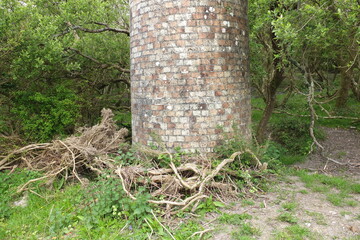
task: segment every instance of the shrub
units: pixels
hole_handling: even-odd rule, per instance
[[[16,96],[16,103],[13,111],[18,117],[22,131],[22,132],[28,140],[42,142],[51,140],[54,136],[68,134],[73,128],[76,122],[78,115],[78,105],[76,104],[77,96],[71,91],[63,86],[59,86],[46,92],[17,91]]]
[[[312,139],[309,133],[309,128],[310,124],[307,118],[298,118],[287,116],[288,117],[277,118],[276,121],[271,124],[272,132],[272,136],[275,141],[279,143],[283,146],[291,153],[296,154],[305,155],[309,152],[312,143]],[[320,139],[323,139],[323,135],[319,130],[315,130],[315,136]]]

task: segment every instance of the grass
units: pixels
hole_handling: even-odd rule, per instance
[[[359,204],[354,200],[353,200],[349,194],[360,194],[360,184],[352,182],[342,177],[330,176],[325,175],[321,174],[310,174],[305,171],[295,171],[294,174],[300,177],[300,179],[304,182],[306,187],[312,190],[312,191],[322,193],[326,195],[327,200],[336,206],[351,206],[355,207]]]
[[[352,183],[352,182],[344,178],[340,177],[323,175],[324,174],[309,174],[308,172],[301,170],[303,171],[296,171],[295,174],[300,177],[301,180],[305,183],[308,188],[312,188],[315,186],[322,186],[327,187],[334,188],[342,192],[359,194],[360,192],[360,184],[356,183]]]
[[[309,211],[306,210],[305,212],[307,215],[312,217],[318,225],[327,225],[326,220],[326,219],[323,214],[317,212]]]
[[[272,131],[272,139],[280,144],[286,150],[281,150],[281,153],[278,159],[283,165],[291,165],[295,163],[304,161],[308,152],[309,152],[312,141],[308,133],[309,117],[302,117],[290,116],[285,114],[273,113],[269,122],[269,127]],[[320,118],[327,116],[325,112],[321,110],[320,106],[315,106],[317,114],[320,117],[317,121],[317,126],[348,128],[355,128],[360,130],[360,122],[354,122],[353,120],[345,119],[326,119]],[[360,116],[360,103],[353,98],[349,98],[349,99],[346,109],[340,111],[335,108],[335,101],[329,102],[323,105],[332,115],[337,116],[356,117]],[[281,110],[297,115],[309,115],[307,100],[305,96],[297,95],[293,95],[288,101],[286,105]],[[252,114],[253,128],[254,132],[262,116],[262,110],[266,106],[261,98],[252,98]],[[318,139],[323,139],[324,135],[318,127],[315,133]],[[283,100],[284,95],[279,94],[277,97],[279,102]],[[339,153],[339,158],[344,157],[344,153]]]
[[[299,205],[295,202],[286,202],[288,203],[283,203],[282,206],[283,209],[287,211],[294,211],[298,206]]]
[[[247,199],[243,199],[241,202],[241,204],[243,207],[247,206],[251,206],[255,205],[255,202],[251,200]]]
[[[277,218],[279,221],[286,222],[292,224],[294,224],[298,222],[298,220],[292,213],[288,212],[284,212],[280,214]]]
[[[246,213],[240,214],[229,214],[225,213],[217,219],[221,223],[223,223],[235,225],[240,225],[242,224],[244,220],[251,219],[252,219],[252,216]]]
[[[257,228],[252,226],[250,223],[242,223],[238,228],[238,229],[232,232],[231,235],[233,240],[239,240],[256,239],[253,237],[258,236],[262,233],[261,232],[260,229]]]
[[[275,235],[274,239],[277,240],[302,240],[306,239],[311,240],[317,240],[321,239],[320,236],[318,236],[313,233],[307,228],[301,226],[297,224],[295,224],[287,227],[281,231],[276,232]]]
[[[4,240],[23,239],[85,239],[111,239],[115,240],[130,239],[147,239],[150,233],[154,239],[171,239],[170,235],[163,228],[153,217],[147,216],[147,222],[142,218],[129,222],[124,213],[119,217],[109,214],[105,216],[92,212],[97,209],[93,207],[89,208],[89,197],[92,198],[91,192],[97,193],[96,197],[98,202],[102,204],[107,204],[106,201],[101,199],[106,192],[100,193],[100,189],[98,185],[94,184],[85,189],[78,184],[68,185],[61,189],[44,190],[45,188],[34,185],[30,186],[37,194],[29,193],[27,206],[23,207],[11,207],[12,202],[22,197],[15,192],[18,186],[28,181],[29,176],[33,176],[34,173],[24,170],[8,176],[8,172],[0,172],[0,191],[6,195],[0,197],[1,205],[4,211],[9,209],[9,213],[0,217],[0,239]],[[176,239],[184,239],[188,238],[195,232],[203,230],[201,224],[196,221],[189,220],[185,223],[178,225],[176,229],[171,231]],[[143,205],[130,205],[138,208]],[[120,189],[112,189],[113,193]],[[191,239],[198,239],[197,235]]]

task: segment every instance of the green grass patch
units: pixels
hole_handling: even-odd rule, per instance
[[[252,216],[246,213],[240,214],[229,214],[225,213],[217,219],[221,223],[223,223],[235,225],[240,225],[242,224],[244,220],[251,219],[252,219]]]
[[[118,181],[110,178],[101,178],[91,184],[85,189],[78,184],[68,185],[61,189],[43,190],[47,188],[37,188],[35,184],[31,186],[34,193],[28,192],[28,204],[24,207],[12,207],[13,201],[17,200],[22,196],[16,194],[17,187],[34,177],[34,173],[24,170],[8,175],[8,172],[0,172],[0,191],[6,195],[1,195],[0,202],[11,212],[0,218],[0,239],[6,240],[21,239],[85,239],[108,239],[112,240],[133,239],[146,239],[150,237],[154,239],[171,239],[169,234],[148,211],[147,194],[141,191],[136,195],[137,201],[132,201],[122,194],[121,185]],[[189,220],[185,223],[181,224],[174,230],[169,229],[176,239],[187,239],[195,232],[203,230],[201,224],[196,221]],[[199,239],[199,236],[195,236],[191,239]]]
[[[317,212],[313,212],[309,211],[306,210],[305,212],[307,215],[312,217],[318,225],[327,225],[326,220],[323,214]]]
[[[248,206],[254,206],[255,204],[255,202],[251,200],[247,199],[243,199],[241,202],[241,204],[243,207]]]
[[[308,194],[309,192],[307,190],[303,189],[298,191],[300,192],[298,193],[304,194]]]
[[[312,191],[322,193],[326,195],[326,199],[334,205],[337,206],[352,206],[354,207],[358,205],[357,201],[351,199],[350,194],[360,194],[360,184],[352,182],[344,178],[333,176],[328,176],[320,174],[310,174],[305,171],[296,171],[295,175],[299,176],[301,180],[306,184],[304,185],[312,190]]]
[[[288,203],[283,203],[282,206],[283,209],[287,211],[293,211],[297,208],[298,204],[295,202],[286,202]]]
[[[328,176],[321,174],[309,174],[308,172],[301,170],[303,171],[296,171],[295,174],[300,177],[301,180],[305,183],[308,188],[312,189],[316,188],[320,186],[321,187],[328,188],[326,187],[334,188],[344,193],[350,193],[359,194],[360,192],[360,184],[356,183],[354,183],[344,178],[340,177],[332,176]]]
[[[275,240],[302,240],[306,239],[311,240],[317,240],[321,239],[309,230],[309,229],[296,224],[297,225],[292,225],[287,227],[281,231],[278,231],[275,235]]]
[[[298,220],[292,213],[288,212],[284,212],[280,214],[277,218],[279,221],[286,222],[291,224],[295,224],[299,221]]]
[[[242,223],[238,228],[238,229],[232,232],[231,235],[233,240],[240,240],[253,239],[257,239],[253,237],[255,236],[259,236],[261,233],[261,232],[258,228],[254,227],[249,223]]]
[[[333,205],[338,206],[349,206],[354,207],[358,205],[358,202],[354,200],[350,199],[348,199],[348,195],[347,194],[339,193],[329,193],[331,194],[327,194],[327,200],[333,204]]]

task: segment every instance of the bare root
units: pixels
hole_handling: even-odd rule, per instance
[[[132,192],[136,190],[135,186],[140,185],[146,186],[150,191],[153,199],[148,200],[149,203],[166,206],[169,214],[173,214],[186,209],[190,206],[211,195],[215,192],[228,196],[231,195],[235,196],[237,192],[237,187],[231,181],[223,182],[218,182],[213,179],[223,170],[225,166],[234,161],[244,153],[249,153],[253,156],[254,164],[258,169],[262,170],[266,169],[267,165],[260,162],[258,158],[249,150],[243,150],[245,151],[233,153],[230,158],[223,160],[215,169],[211,170],[205,167],[191,163],[187,163],[176,167],[174,163],[171,161],[168,168],[154,169],[146,169],[139,166],[119,167],[115,172],[121,180],[123,189],[131,200],[138,200]],[[160,195],[165,198],[161,200],[153,200]],[[173,157],[168,152],[170,159]]]

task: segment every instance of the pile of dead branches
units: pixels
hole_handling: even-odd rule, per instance
[[[132,200],[136,200],[135,194],[138,186],[144,186],[151,192],[152,200],[148,200],[149,203],[156,204],[163,207],[167,210],[166,214],[174,214],[191,206],[194,212],[201,200],[213,196],[220,200],[226,195],[226,199],[230,196],[238,196],[239,190],[235,183],[232,181],[233,177],[231,172],[227,172],[225,167],[236,160],[241,161],[241,156],[246,153],[252,156],[254,166],[259,170],[264,170],[268,167],[266,163],[261,163],[259,159],[249,150],[243,150],[245,151],[233,153],[230,158],[224,160],[213,169],[206,164],[199,164],[194,162],[186,163],[176,167],[172,159],[171,153],[167,153],[171,159],[169,168],[157,168],[149,169],[139,166],[134,166],[120,167],[114,172],[120,177],[124,191]],[[219,182],[215,180],[216,176],[221,176],[223,180]]]
[[[140,186],[146,188],[151,195],[149,202],[167,210],[166,214],[170,215],[190,207],[195,211],[199,203],[210,196],[220,199],[238,196],[240,190],[235,182],[239,177],[238,172],[229,169],[228,165],[235,161],[240,161],[244,153],[250,154],[255,168],[259,170],[265,170],[268,165],[262,163],[250,150],[244,150],[233,154],[230,158],[222,160],[217,166],[213,166],[212,161],[205,156],[193,156],[184,161],[174,160],[173,155],[164,148],[163,152],[140,146],[137,152],[139,159],[149,159],[166,155],[169,161],[168,165],[161,164],[162,167],[155,163],[147,167],[141,165],[121,167],[116,162],[109,154],[118,152],[121,144],[125,142],[128,132],[127,128],[118,130],[112,118],[113,114],[109,109],[102,109],[102,122],[90,128],[83,128],[75,135],[62,140],[55,140],[50,143],[32,144],[19,149],[9,154],[0,161],[0,170],[17,166],[26,167],[31,170],[44,172],[43,176],[29,181],[17,190],[22,191],[28,188],[30,183],[46,179],[49,184],[56,178],[60,177],[66,179],[71,178],[83,183],[82,175],[90,172],[100,174],[109,171],[121,180],[122,188],[130,199],[135,200]]]
[[[31,180],[20,188],[19,191],[24,190],[29,183],[44,179],[52,180],[60,176],[66,179],[71,176],[82,182],[80,175],[85,172],[92,171],[97,174],[102,173],[104,169],[114,168],[114,160],[107,156],[108,154],[117,152],[121,143],[125,143],[125,138],[128,134],[128,130],[125,128],[118,130],[113,118],[113,112],[109,109],[102,109],[102,119],[100,123],[90,128],[81,128],[76,135],[67,138],[63,140],[55,140],[49,143],[32,144],[19,149],[9,154],[0,161],[0,170],[17,166],[24,166],[31,170],[45,172],[44,176],[40,178]]]

